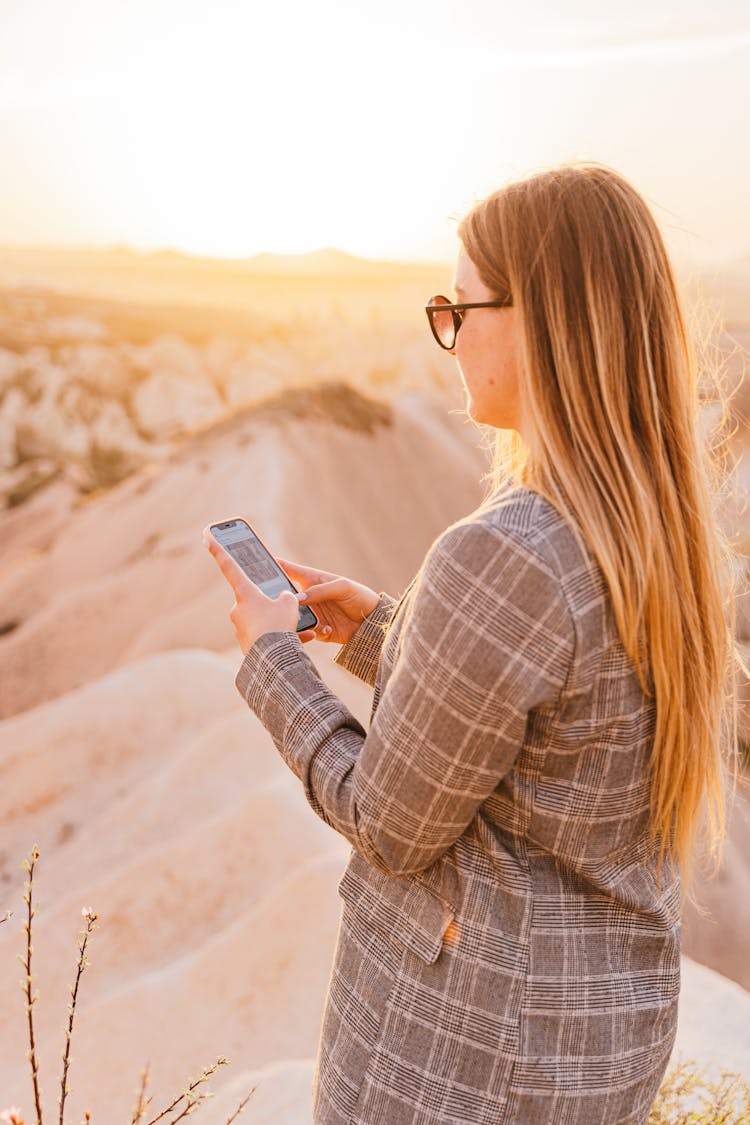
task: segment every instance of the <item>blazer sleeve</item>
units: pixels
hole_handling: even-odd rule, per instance
[[[398,604],[397,600],[384,592],[380,592],[380,600],[368,616],[364,618],[347,643],[341,646],[334,657],[334,662],[352,673],[370,686],[374,688],[380,655],[388,625]]]
[[[513,765],[523,742],[530,710],[558,699],[567,681],[575,651],[574,623],[558,576],[521,534],[476,521],[452,525],[430,546],[402,628],[399,650],[368,732],[324,683],[293,630],[263,633],[247,651],[235,681],[240,692],[271,735],[281,756],[302,782],[309,805],[327,823],[341,834],[370,864],[390,876],[416,873],[429,867],[463,834],[481,805]]]

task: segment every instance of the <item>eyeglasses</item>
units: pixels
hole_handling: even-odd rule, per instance
[[[451,303],[446,296],[434,295],[429,300],[425,309],[433,336],[441,347],[447,350],[452,350],[455,345],[456,337],[463,321],[465,310],[475,308],[491,308],[512,307],[512,299],[470,303]]]

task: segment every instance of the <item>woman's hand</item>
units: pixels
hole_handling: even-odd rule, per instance
[[[269,598],[246,574],[236,561],[217,541],[207,526],[203,533],[203,542],[214,558],[233,591],[236,599],[230,613],[236,637],[244,655],[260,636],[267,632],[282,630],[296,631],[299,615],[299,605],[297,597],[292,591],[283,591],[275,598]]]
[[[310,606],[318,619],[318,625],[315,629],[305,630],[297,634],[303,643],[316,638],[325,641],[344,645],[349,640],[363,619],[370,614],[379,601],[379,595],[370,588],[340,575],[304,566],[276,556],[277,561],[292,580],[301,587],[300,604]]]

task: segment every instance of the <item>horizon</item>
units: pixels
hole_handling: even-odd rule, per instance
[[[173,246],[140,247],[126,243],[102,243],[0,243],[0,252],[24,252],[128,254],[141,257],[173,256],[197,261],[214,262],[225,264],[242,264],[262,258],[293,259],[308,259],[324,255],[338,256],[355,262],[388,265],[446,266],[452,264],[452,258],[430,259],[378,257],[353,253],[335,245],[320,245],[304,251],[286,251],[262,250],[243,256],[200,253],[195,253]]]
[[[304,263],[329,256],[334,262],[338,257],[343,265],[346,261],[361,266],[453,269],[455,258],[403,258],[370,256],[353,253],[335,245],[323,245],[299,252],[265,250],[239,257],[219,254],[196,253],[173,246],[141,247],[124,243],[103,243],[90,243],[0,243],[0,254],[62,255],[124,255],[144,261],[169,258],[190,263],[231,267],[249,265],[265,260],[281,263]],[[750,248],[738,250],[728,256],[691,256],[689,250],[668,248],[675,268],[703,271],[732,269],[750,263]]]

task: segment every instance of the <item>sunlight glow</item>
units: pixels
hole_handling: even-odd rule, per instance
[[[454,221],[475,199],[507,179],[564,159],[598,159],[618,167],[673,217],[674,237],[707,254],[750,246],[745,207],[750,157],[736,142],[750,87],[750,27],[745,19],[706,21],[694,0],[680,6],[678,18],[660,18],[641,0],[623,23],[585,1],[561,24],[556,7],[545,0],[533,13],[473,0],[460,8],[443,0],[366,7],[327,0],[318,5],[205,4],[139,0],[103,11],[93,0],[75,0],[71,7],[43,3],[44,13],[2,1],[4,35],[0,43],[0,138],[7,175],[0,186],[0,245],[52,243],[126,243],[141,249],[172,247],[197,254],[242,257],[266,250],[296,253],[331,244],[362,256],[436,258],[454,254]],[[719,179],[720,208],[705,190]]]

